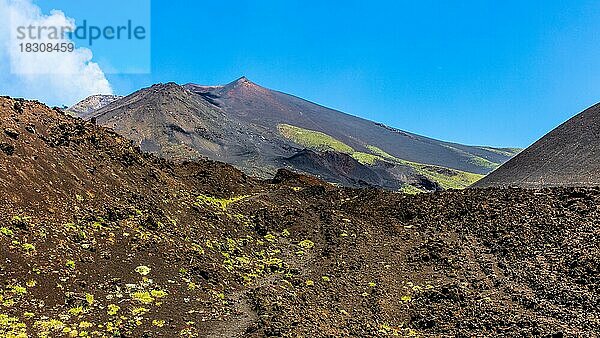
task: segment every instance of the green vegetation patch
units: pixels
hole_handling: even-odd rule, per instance
[[[373,153],[385,159],[390,160],[394,162],[403,161],[375,146],[369,145],[367,145],[366,148],[370,150]]]
[[[522,151],[524,149],[518,148],[501,148],[483,147],[479,147],[479,149],[481,149],[492,152],[497,154],[502,155],[509,157],[512,157],[516,155]]]
[[[0,314],[0,332],[6,337],[27,337],[27,327],[25,323],[20,322],[19,318],[14,317],[10,317],[9,315],[4,314]]]
[[[201,204],[206,205],[220,209],[224,211],[227,209],[230,204],[240,201],[249,197],[250,196],[241,196],[235,197],[228,199],[222,199],[204,195],[197,196],[197,200],[196,204]]]
[[[421,167],[418,171],[429,179],[437,182],[445,189],[463,189],[470,186],[484,177],[484,175],[482,175],[471,173],[440,167],[424,165],[420,165]],[[452,172],[452,174],[445,173],[447,172],[445,171]],[[441,171],[437,170],[441,169]]]
[[[472,156],[469,160],[469,162],[477,166],[486,168],[494,170],[500,166],[500,164],[492,162],[484,158],[477,156]]]
[[[148,275],[151,271],[151,268],[142,265],[135,268],[135,271],[141,275],[144,276]]]
[[[412,167],[416,172],[439,184],[443,189],[463,189],[473,184],[483,177],[482,175],[447,168],[439,166],[423,164],[400,159],[375,146],[367,145],[366,148],[372,153],[360,152],[356,151],[351,147],[327,134],[286,124],[280,124],[278,127],[279,131],[283,136],[304,147],[319,151],[335,151],[348,154],[364,165],[373,165],[378,161],[385,161],[395,164],[403,165]],[[466,154],[474,165],[490,169],[495,169],[500,165],[481,157],[466,153],[453,147],[446,146],[452,150]],[[213,205],[225,210],[228,204],[235,202],[236,198],[228,200],[218,199],[206,196],[201,196],[197,199],[207,204]],[[400,191],[411,194],[422,192],[419,188],[406,185]]]
[[[280,124],[278,128],[281,134],[294,142],[307,148],[319,151],[335,151],[345,153],[350,155],[359,162],[364,165],[374,165],[377,160],[383,160],[380,156],[369,153],[356,151],[351,147],[327,134],[320,132],[306,129],[286,124]]]
[[[136,292],[132,294],[131,293],[131,298],[144,304],[148,304],[153,302],[156,299],[148,292]]]
[[[338,140],[324,133],[306,129],[286,124],[278,124],[278,129],[282,136],[304,147],[320,151],[326,151],[331,150],[349,154],[353,154],[355,149]]]
[[[382,161],[384,159],[379,156],[367,153],[361,152],[353,152],[352,157],[364,165],[374,165],[377,160]]]
[[[309,240],[302,240],[298,245],[303,248],[306,249],[310,249],[314,247],[314,242],[313,242]]]
[[[375,154],[385,159],[397,164],[406,165],[412,167],[417,173],[421,174],[429,179],[438,183],[443,189],[462,189],[471,185],[485,176],[481,175],[433,165],[429,165],[403,160],[392,155],[375,146],[367,145],[367,148]]]
[[[451,150],[464,156],[469,158],[469,162],[474,165],[484,168],[493,170],[500,166],[501,164],[490,161],[482,157],[469,153],[457,148],[447,145],[443,146]]]

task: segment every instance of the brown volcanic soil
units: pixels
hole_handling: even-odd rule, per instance
[[[283,171],[271,182],[252,180],[229,166],[209,161],[176,165],[142,153],[128,141],[108,131],[33,102],[0,98],[0,333],[9,337],[20,333],[56,337],[72,335],[139,337],[240,337],[287,336],[291,337],[406,336],[595,337],[600,330],[600,237],[599,190],[570,188],[537,190],[505,189],[474,189],[410,196],[374,190],[339,189],[313,179]]]

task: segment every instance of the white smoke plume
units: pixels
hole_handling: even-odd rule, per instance
[[[0,27],[0,95],[37,99],[50,105],[70,105],[90,95],[97,94],[112,94],[113,90],[104,73],[97,63],[92,62],[93,53],[89,48],[76,48],[72,53],[23,53],[19,45],[20,41],[15,39],[18,26],[74,27],[74,20],[66,16],[62,11],[54,10],[48,14],[42,13],[41,9],[30,0],[0,0],[0,19],[3,23]],[[71,42],[66,36],[66,40],[52,42],[66,43]],[[36,42],[51,42],[42,39]]]

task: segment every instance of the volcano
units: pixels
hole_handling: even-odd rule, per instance
[[[596,104],[570,119],[546,135],[486,177],[474,185],[474,187],[511,186],[533,188],[563,186],[600,186],[600,104]]]
[[[316,176],[333,183],[354,187],[374,186],[394,190],[413,188],[424,190],[466,187],[514,155],[514,150],[467,146],[440,141],[412,134],[330,109],[294,96],[265,88],[243,77],[227,85],[217,86],[158,84],[141,90],[80,116],[112,129],[137,143],[143,150],[171,160],[193,160],[204,158],[230,163],[250,175],[266,179],[273,177],[281,167]],[[336,163],[356,167],[349,171],[343,168],[335,168]],[[303,150],[315,152],[333,152],[339,155],[314,154]],[[351,157],[354,161],[340,161],[344,155]],[[300,156],[311,162],[299,161]]]

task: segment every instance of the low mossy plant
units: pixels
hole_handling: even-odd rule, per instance
[[[139,274],[143,276],[145,276],[147,275],[151,272],[151,268],[147,266],[142,265],[135,268],[135,271]]]
[[[148,304],[154,302],[155,298],[153,298],[149,292],[136,292],[130,295],[133,300],[135,300],[144,304]]]
[[[315,244],[312,241],[308,240],[304,240],[298,243],[299,246],[305,249],[309,249],[313,248]]]
[[[242,200],[249,197],[248,195],[233,197],[228,199],[218,198],[210,196],[204,195],[200,195],[195,199],[197,200],[196,204],[201,205],[205,205],[217,208],[223,210],[221,211],[226,211],[229,205]]]
[[[286,124],[281,124],[277,126],[281,135],[304,147],[320,151],[326,151],[330,150],[350,154],[354,153],[354,149],[342,142],[322,132],[302,128]]]

